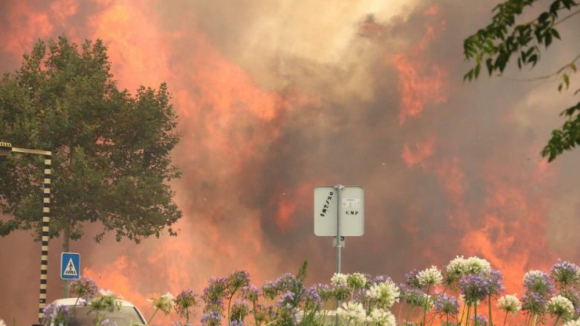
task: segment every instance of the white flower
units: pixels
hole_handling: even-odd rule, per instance
[[[436,266],[432,266],[432,267],[419,272],[416,276],[420,286],[424,287],[427,286],[437,285],[441,284],[443,280],[441,272],[438,270]]]
[[[446,273],[450,275],[453,275],[457,277],[462,275],[468,272],[469,268],[467,260],[462,256],[457,256],[457,257],[450,261],[448,265],[446,267]]]
[[[335,273],[331,279],[331,285],[334,287],[342,286],[346,286],[347,284],[347,280],[348,276],[345,274],[339,273]]]
[[[574,307],[571,301],[567,298],[560,295],[558,295],[551,298],[548,302],[547,306],[547,310],[553,315],[560,317],[568,318],[574,314]]]
[[[366,276],[360,273],[352,273],[354,274],[349,274],[347,277],[347,283],[350,287],[355,289],[359,289],[363,288],[366,284],[367,280]]]
[[[391,281],[387,281],[372,285],[366,292],[367,297],[375,300],[389,308],[395,303],[399,301],[400,292],[398,287]]]
[[[0,326],[6,326],[5,322],[1,319],[0,320]]]
[[[497,307],[507,313],[508,312],[514,314],[514,315],[518,313],[521,309],[521,303],[517,296],[513,295],[505,295],[501,297],[500,297],[497,302]]]
[[[115,293],[110,290],[102,289],[100,289],[99,292],[100,295],[104,297],[104,296],[115,297],[116,297]]]
[[[367,323],[371,325],[382,326],[396,326],[396,321],[394,315],[389,311],[384,310],[380,309],[373,309],[370,314],[366,319]]]
[[[477,274],[483,271],[491,271],[491,265],[487,260],[479,258],[475,256],[468,258],[466,261],[468,268],[468,272],[472,274]]]
[[[175,304],[174,299],[175,299],[172,294],[168,292],[168,293],[165,294],[157,298],[154,298],[151,300],[155,308],[160,310],[164,312],[166,315],[170,313]]]
[[[366,318],[366,313],[361,303],[353,302],[352,301],[347,303],[343,303],[342,306],[337,309],[336,313],[341,317],[346,319],[350,321],[360,322],[364,322]]]
[[[580,319],[575,319],[577,320],[572,320],[568,321],[562,325],[565,326],[580,326]]]

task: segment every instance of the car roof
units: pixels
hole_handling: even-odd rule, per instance
[[[73,298],[62,298],[60,299],[55,300],[50,304],[54,305],[73,306],[76,304],[78,305],[86,300],[83,299]],[[121,303],[122,306],[131,307],[135,307],[135,305],[128,301],[120,299],[115,300]]]

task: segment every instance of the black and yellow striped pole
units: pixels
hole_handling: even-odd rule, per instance
[[[40,286],[39,307],[38,316],[40,324],[43,318],[43,311],[46,305],[47,286],[48,274],[48,252],[49,236],[50,208],[51,198],[52,154],[50,151],[27,149],[12,147],[12,144],[7,142],[0,142],[0,155],[5,156],[11,153],[20,153],[41,155],[44,156],[43,191],[43,212],[42,219],[41,242],[42,247],[41,252],[40,277]]]

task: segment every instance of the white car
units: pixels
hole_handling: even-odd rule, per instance
[[[120,305],[120,309],[116,309],[112,312],[98,312],[98,316],[102,326],[114,326],[147,325],[146,320],[136,306],[131,303],[131,302],[123,300],[116,300]],[[68,321],[67,326],[94,326],[97,316],[97,312],[84,304],[81,298],[78,303],[76,298],[57,299],[51,303],[52,307],[61,306],[67,306],[70,310],[70,318]],[[50,319],[46,319],[42,322],[44,326],[57,326]]]

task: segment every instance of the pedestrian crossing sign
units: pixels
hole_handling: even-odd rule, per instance
[[[62,280],[76,280],[80,279],[80,253],[65,252],[61,252],[61,271],[60,276]]]

